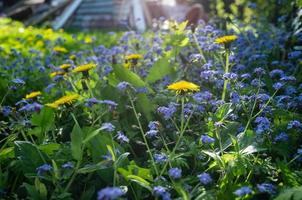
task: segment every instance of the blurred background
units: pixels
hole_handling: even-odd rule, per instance
[[[246,22],[258,20],[265,20],[276,25],[280,24],[291,29],[295,23],[296,30],[301,29],[302,13],[301,8],[302,4],[302,0],[204,0],[0,0],[0,16],[10,18],[21,21],[26,25],[39,25],[49,27],[56,29],[64,28],[81,29],[79,30],[90,29],[112,29],[129,27],[144,31],[147,27],[152,27],[153,19],[163,17],[173,19],[187,19],[193,23],[197,23],[198,18],[205,21],[218,19],[229,20],[240,20]]]

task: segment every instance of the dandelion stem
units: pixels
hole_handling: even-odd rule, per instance
[[[155,161],[152,155],[151,150],[149,146],[144,132],[141,124],[139,118],[138,114],[135,107],[134,102],[129,92],[128,91],[128,95],[131,105],[132,109],[135,115],[137,122],[139,126],[140,131],[142,136],[148,152],[150,158],[155,171],[157,175],[159,174],[158,170],[155,164]]]
[[[229,51],[227,48],[226,51],[225,56],[226,54],[225,60],[226,58],[225,65],[225,74],[229,72]],[[224,102],[226,94],[227,91],[228,79],[225,79],[224,82],[222,95],[222,99]]]

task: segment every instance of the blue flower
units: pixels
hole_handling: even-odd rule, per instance
[[[55,87],[57,85],[54,83],[49,84],[44,90],[47,94],[48,93],[52,90],[51,89]]]
[[[129,139],[123,132],[119,131],[118,130],[117,136],[116,136],[118,141],[121,143],[129,143]]]
[[[206,185],[210,184],[213,180],[212,180],[211,176],[207,173],[206,174],[205,172],[200,174],[196,177],[198,177],[201,184]]]
[[[103,123],[101,127],[101,129],[109,132],[113,132],[115,130],[115,126],[110,123]]]
[[[254,73],[259,76],[265,74],[265,70],[263,68],[259,67],[257,68],[255,68],[253,72]]]
[[[62,168],[67,169],[72,169],[74,166],[74,164],[70,162],[66,162],[68,163],[64,163],[62,166]]]
[[[292,120],[294,121],[290,121],[288,124],[287,129],[297,129],[302,128],[302,126],[301,122],[300,122],[296,120]]]
[[[38,175],[40,176],[46,172],[47,172],[52,170],[52,166],[48,164],[44,164],[42,165],[37,168],[36,169]]]
[[[148,88],[144,87],[138,87],[137,89],[136,87],[136,92],[139,93],[143,93],[144,94],[148,93]]]
[[[299,149],[297,149],[297,153],[296,153],[298,157],[298,159],[297,157],[298,161],[301,161],[301,157],[299,156],[302,156],[302,147],[301,145]]]
[[[105,66],[104,69],[104,76],[106,76],[112,72],[113,71],[112,67],[108,66]]]
[[[172,168],[170,169],[169,169],[168,173],[170,177],[174,178],[172,179],[177,179],[181,178],[182,174],[182,170],[179,168]]]
[[[172,118],[173,115],[176,111],[177,110],[175,104],[171,103],[168,106],[168,107],[163,106],[158,108],[157,111],[161,114],[163,115],[164,119],[167,119],[165,120]]]
[[[200,76],[202,79],[209,80],[213,78],[215,74],[216,76],[217,72],[218,71],[212,70],[205,70],[207,71],[202,71],[200,74]]]
[[[166,154],[162,153],[158,153],[160,154],[154,154],[154,156],[155,162],[161,164],[166,162],[168,158]]]
[[[275,69],[271,71],[270,72],[269,74],[271,78],[273,78],[277,76],[281,77],[284,76],[284,71],[280,69]]]
[[[16,84],[23,85],[25,84],[24,80],[19,78],[15,78],[17,79],[13,79],[12,82]]]
[[[275,142],[283,141],[287,141],[289,138],[288,134],[284,133],[286,132],[281,132],[281,133],[277,135],[274,139]]]
[[[273,185],[269,183],[264,183],[260,184],[257,184],[257,189],[258,187],[259,192],[263,193],[267,193],[272,194],[276,193],[276,187]]]
[[[302,51],[293,51],[289,53],[288,56],[289,59],[294,59],[301,58],[302,56]]]
[[[251,188],[247,186],[244,186],[240,188],[235,191],[234,194],[239,197],[243,197],[243,196],[252,194],[252,192],[253,192]]]
[[[98,195],[97,200],[114,200],[124,195],[125,194],[123,190],[121,188],[117,187],[108,187],[104,188],[99,191],[98,190]]]
[[[280,78],[280,81],[290,82],[290,81],[294,82],[292,81],[296,81],[296,78],[293,76],[284,76]]]
[[[119,105],[115,102],[110,100],[101,100],[100,103],[103,104],[104,104],[110,107],[110,109],[114,109]]]
[[[98,100],[95,98],[89,98],[91,99],[87,99],[85,105],[85,106],[90,107],[91,107],[96,104],[100,103],[100,100]]]
[[[194,100],[199,103],[206,102],[212,99],[213,96],[211,92],[207,91],[203,91],[205,92],[199,92],[194,94],[193,97]]]
[[[240,77],[243,79],[250,79],[251,77],[252,76],[248,73],[244,73],[246,74],[242,74]]]
[[[155,186],[153,189],[153,193],[155,196],[159,196],[162,197],[162,200],[171,200],[171,194],[165,190],[167,189],[161,186]]]
[[[269,130],[270,128],[270,122],[268,118],[264,117],[257,117],[255,121],[256,124],[257,122],[256,133],[259,134],[260,134],[264,132]]]
[[[148,128],[151,130],[158,130],[159,124],[159,122],[157,121],[150,121],[148,125]]]
[[[277,90],[281,89],[283,86],[283,84],[279,82],[275,83],[274,82],[273,87],[276,91]]]
[[[152,138],[156,136],[157,136],[158,132],[158,130],[150,130],[146,132],[146,136],[150,138]]]
[[[132,88],[131,84],[127,82],[123,81],[124,82],[120,82],[117,86],[118,90],[123,91],[125,91],[127,89]]]
[[[12,108],[8,106],[3,106],[1,109],[1,114],[2,112],[3,116],[7,117],[12,111]]]
[[[238,77],[238,75],[234,73],[230,72],[226,73],[223,75],[224,80],[225,79],[232,80],[236,80]]]
[[[202,140],[200,141],[204,144],[210,144],[215,142],[215,139],[211,137],[206,135],[202,135],[200,140]]]
[[[39,112],[42,108],[43,106],[40,104],[35,102],[31,104],[28,104],[20,108],[19,111],[34,112]]]
[[[239,94],[235,92],[231,92],[230,94],[231,102],[234,104],[239,104],[240,102],[240,95]]]

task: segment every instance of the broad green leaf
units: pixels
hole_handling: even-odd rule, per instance
[[[33,144],[29,142],[23,141],[17,141],[16,140],[14,149],[15,151],[15,156],[19,159],[21,163],[22,169],[24,172],[25,173],[36,173],[36,168],[48,161],[48,157]]]
[[[47,144],[43,144],[38,146],[39,150],[40,150],[48,155],[50,155],[54,154],[54,152],[59,150],[61,146],[60,144],[56,143],[49,143]]]
[[[102,129],[103,128],[99,128],[99,129],[93,131],[87,134],[86,138],[83,140],[83,143],[87,143],[88,142],[92,139],[99,134]]]
[[[75,122],[76,122],[71,133],[71,151],[73,158],[79,161],[82,159],[83,151],[82,147],[83,137],[83,132],[75,118],[74,117]]]
[[[35,113],[32,117],[31,121],[33,125],[40,127],[42,130],[43,131],[47,131],[52,127],[55,118],[53,109],[46,107],[44,107],[39,113]]]
[[[146,87],[152,93],[153,93],[152,89],[136,74],[120,65],[113,65],[114,75],[113,77],[113,75],[109,77],[109,83],[113,86],[115,87],[114,83],[115,83],[117,78],[120,82],[125,81],[131,83],[133,86],[138,87]],[[147,98],[146,94],[139,94],[137,99],[137,103],[139,107],[139,108],[144,114],[149,121],[151,118],[151,114],[153,111],[153,107],[154,107],[150,100]]]
[[[154,83],[156,81],[161,79],[165,76],[169,74],[174,72],[173,68],[170,64],[167,57],[164,57],[155,62],[151,69],[150,70],[147,77],[146,76],[146,81],[149,83]]]
[[[302,187],[296,187],[294,188],[288,189],[282,192],[279,196],[274,199],[275,200],[301,200],[302,198]]]

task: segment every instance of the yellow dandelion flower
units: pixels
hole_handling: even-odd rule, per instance
[[[70,58],[68,59],[72,60],[75,60],[76,59],[76,55],[72,55],[68,57]]]
[[[78,99],[79,99],[80,96],[77,94],[72,94],[70,95],[66,95],[60,98],[54,102],[54,103],[58,105],[69,104]]]
[[[182,80],[182,81],[177,82],[169,85],[168,88],[169,90],[173,90],[176,91],[177,94],[179,94],[183,92],[188,92],[199,91],[200,87],[197,85],[193,83],[185,81]]]
[[[62,64],[62,66],[61,64],[59,68],[62,69],[67,69],[71,67],[71,64]]]
[[[230,43],[234,41],[238,38],[236,35],[227,35],[225,36],[221,36],[223,37],[216,38],[215,42],[219,44],[226,44]]]
[[[122,65],[127,69],[129,69],[131,67],[131,63],[129,62],[127,62]]]
[[[46,105],[46,106],[56,109],[60,106],[54,103],[49,103],[44,105]]]
[[[93,40],[92,38],[87,36],[87,37],[84,38],[84,43],[89,44],[90,44],[94,41]]]
[[[78,99],[79,99],[80,95],[76,94],[69,94],[71,95],[66,95],[62,97],[51,103],[45,104],[45,105],[49,107],[57,109],[55,108],[57,108],[61,105],[67,104],[71,104],[74,101]]]
[[[58,75],[65,75],[65,72],[59,71],[55,71],[57,72],[52,72],[50,75],[51,78],[53,78]]]
[[[57,46],[53,48],[53,51],[60,53],[67,53],[68,51],[66,48],[58,46]]]
[[[41,95],[43,94],[39,91],[35,91],[33,92],[32,92],[26,95],[25,98],[26,99],[31,99]]]
[[[137,60],[142,58],[142,55],[138,54],[131,54],[127,56],[126,55],[126,60]]]
[[[81,65],[77,67],[72,71],[74,72],[85,72],[90,70],[96,67],[96,64],[92,63],[88,63],[88,64]]]

